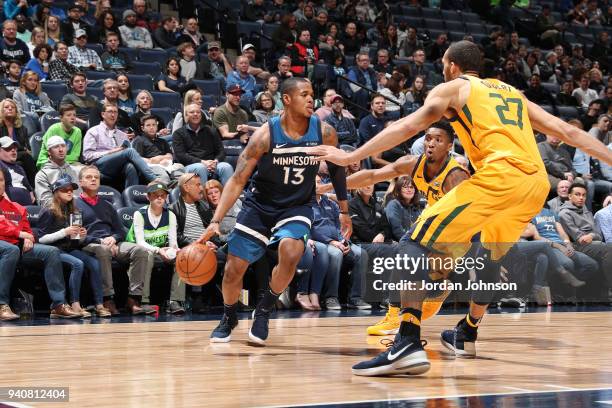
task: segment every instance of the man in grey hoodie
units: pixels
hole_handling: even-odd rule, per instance
[[[599,228],[595,223],[593,215],[585,206],[587,194],[586,186],[579,183],[573,183],[569,190],[569,200],[562,205],[559,216],[560,222],[572,241],[575,242],[575,249],[580,252],[584,253],[598,261],[605,276],[608,283],[608,287],[612,289],[612,244],[603,242],[602,234]]]
[[[51,191],[51,186],[57,179],[66,175],[70,176],[73,181],[78,180],[77,172],[65,161],[67,150],[66,141],[60,136],[51,136],[47,142],[47,147],[49,159],[36,175],[35,180],[35,194],[39,205],[48,207],[52,201],[53,195]],[[80,187],[75,193],[76,197],[81,192]]]

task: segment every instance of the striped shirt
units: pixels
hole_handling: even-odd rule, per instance
[[[186,216],[184,230],[184,236],[191,241],[194,241],[200,238],[203,233],[204,233],[205,229],[195,204],[191,204],[185,203],[186,209]]]

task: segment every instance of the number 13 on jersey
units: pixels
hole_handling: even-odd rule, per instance
[[[297,168],[283,167],[284,173],[284,184],[292,184],[297,185],[301,184],[304,180],[303,171],[304,173],[305,168]]]

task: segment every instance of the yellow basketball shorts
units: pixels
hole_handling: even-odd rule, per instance
[[[488,164],[470,178],[443,196],[438,202],[424,210],[413,228],[410,236],[412,240],[426,247],[452,256],[456,258],[464,256],[470,246],[471,241],[476,234],[480,233],[480,240],[486,248],[490,250],[493,260],[499,260],[519,238],[528,223],[542,209],[549,190],[549,183],[544,170],[531,174],[527,174],[502,159]]]

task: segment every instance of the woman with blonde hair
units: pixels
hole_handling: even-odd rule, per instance
[[[52,47],[54,47],[57,42],[62,41],[62,36],[60,20],[57,16],[49,15],[44,24],[45,39],[46,43]]]
[[[37,26],[32,29],[32,33],[30,41],[27,44],[31,57],[34,58],[33,50],[39,45],[46,44],[46,35],[44,29]]]
[[[13,93],[13,98],[20,111],[26,113],[39,113],[41,114],[53,110],[50,99],[45,92],[42,92],[39,76],[36,72],[30,71],[26,71],[23,75],[20,81],[20,87]]]
[[[18,106],[14,100],[8,98],[0,101],[0,137],[8,136],[12,139],[17,142],[19,146],[17,152],[17,163],[21,165],[25,171],[28,179],[31,185],[35,185],[35,177],[37,170],[35,160],[31,154],[31,148],[26,129],[23,125],[21,114]]]
[[[143,133],[141,127],[141,118],[145,115],[150,114],[156,118],[158,122],[158,132],[159,136],[166,136],[170,134],[170,129],[166,128],[163,119],[157,115],[151,113],[151,109],[153,105],[153,98],[150,92],[146,90],[141,90],[136,97],[136,112],[131,116],[132,128],[137,136],[142,135]]]
[[[80,292],[82,277],[86,266],[89,271],[95,306],[95,313],[101,317],[111,317],[110,311],[103,306],[103,297],[102,278],[98,259],[94,256],[85,252],[81,249],[87,245],[87,231],[82,225],[82,220],[78,221],[81,215],[74,201],[74,190],[79,187],[68,177],[59,178],[51,187],[53,198],[49,208],[44,208],[40,215],[39,242],[43,244],[51,245],[60,249],[60,256],[62,263],[70,265],[71,271],[69,281],[71,308],[83,318],[88,318],[92,315],[82,308],[80,302]]]
[[[197,89],[191,89],[185,92],[183,104],[183,111],[178,113],[177,114],[172,124],[172,130],[173,132],[180,128],[184,126],[185,108],[191,104],[196,104],[200,106],[202,114],[202,120],[204,124],[211,126],[213,121],[209,112],[202,108],[203,103],[202,98],[202,90],[195,88]]]

